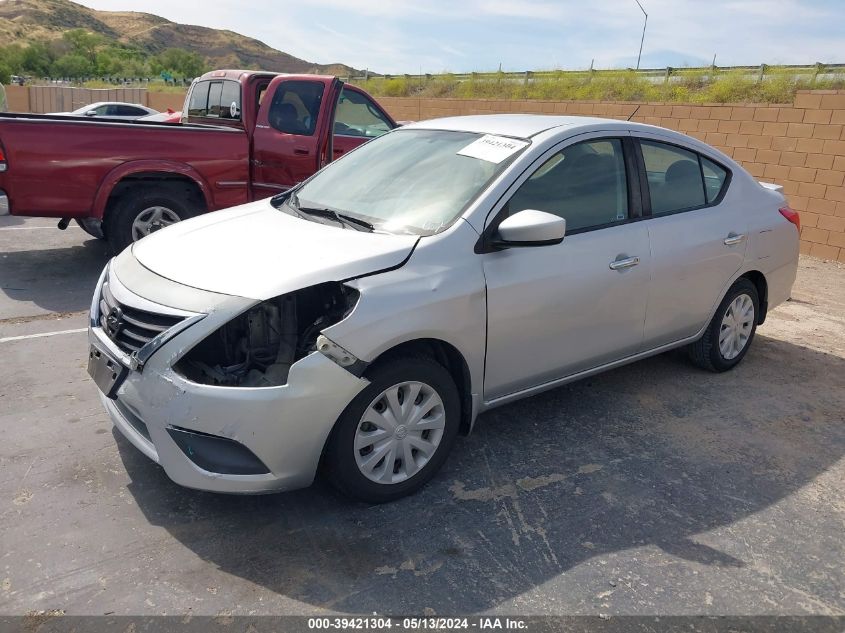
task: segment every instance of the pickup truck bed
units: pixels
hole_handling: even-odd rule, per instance
[[[90,120],[67,116],[23,114],[0,114],[0,125],[7,169],[0,173],[0,187],[9,198],[11,214],[53,217],[103,217],[109,197],[121,194],[116,184],[158,177],[163,181],[187,183],[185,176],[193,182],[192,193],[208,210],[217,210],[245,201],[249,170],[249,141],[243,131],[236,128],[198,124],[175,125],[149,122]],[[50,135],[44,133],[44,124],[49,124]]]

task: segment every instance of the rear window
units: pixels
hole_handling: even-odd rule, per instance
[[[210,82],[197,82],[192,89],[189,103],[188,116],[206,116],[208,107],[208,100],[209,86]]]
[[[198,117],[233,120],[241,120],[241,96],[240,85],[237,81],[225,80],[209,80],[195,83],[190,97],[188,115],[192,117]]]

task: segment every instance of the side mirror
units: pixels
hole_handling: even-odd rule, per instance
[[[85,116],[92,117],[97,116],[97,111],[95,110],[90,110],[85,113]]]
[[[507,218],[500,223],[493,245],[500,248],[509,247],[520,247],[551,245],[560,243],[564,238],[566,230],[566,219],[540,210],[526,209]]]

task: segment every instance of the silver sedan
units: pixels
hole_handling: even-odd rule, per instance
[[[363,145],[286,194],[176,224],[138,242],[110,262],[98,283],[91,309],[89,369],[114,424],[141,451],[160,464],[175,482],[190,487],[223,492],[254,493],[307,487],[321,469],[340,490],[371,503],[392,500],[421,488],[442,466],[459,434],[468,434],[482,411],[672,348],[687,347],[693,364],[716,373],[732,369],[742,360],[767,312],[789,297],[798,264],[799,220],[776,185],[759,183],[730,158],[702,142],[665,129],[620,121],[574,117],[500,115],[449,118],[408,125]]]
[[[143,117],[159,114],[157,110],[138,104],[119,102],[98,102],[83,106],[71,112],[57,112],[48,114],[76,116],[92,118],[104,118],[134,120]]]

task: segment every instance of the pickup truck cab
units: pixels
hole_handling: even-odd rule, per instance
[[[280,74],[256,71],[216,70],[195,79],[186,97],[181,126],[154,122],[26,114],[0,114],[0,209],[17,216],[60,217],[60,229],[74,219],[90,234],[107,238],[115,251],[167,225],[203,213],[274,195],[301,182],[338,156],[396,127],[396,121],[366,92],[330,76]]]

